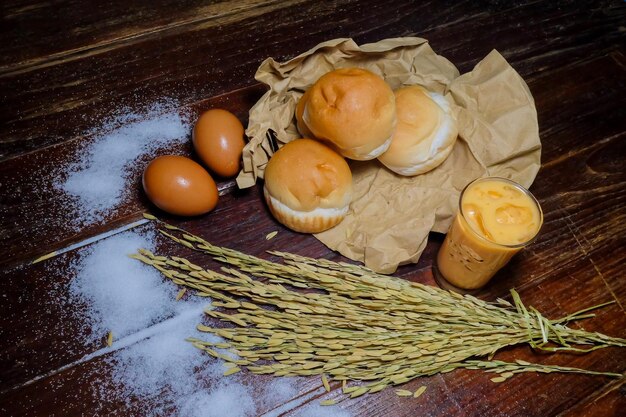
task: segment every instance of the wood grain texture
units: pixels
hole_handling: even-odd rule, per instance
[[[66,197],[54,188],[61,168],[80,155],[102,122],[125,105],[136,111],[166,97],[194,116],[211,107],[228,108],[246,124],[248,111],[266,89],[253,79],[256,68],[264,58],[288,59],[325,40],[352,36],[359,44],[402,35],[426,37],[434,49],[466,73],[492,49],[497,49],[527,81],[537,105],[542,143],[542,167],[531,189],[542,204],[546,220],[538,240],[514,258],[478,296],[485,299],[508,298],[510,288],[517,288],[524,301],[553,319],[596,304],[615,300],[591,319],[570,325],[626,338],[626,284],[623,268],[626,263],[626,112],[625,3],[616,1],[587,2],[565,1],[491,1],[395,2],[393,7],[377,1],[188,1],[184,2],[132,0],[124,3],[10,0],[0,4],[0,211],[0,273],[3,283],[0,307],[0,414],[11,416],[90,415],[97,409],[99,414],[137,415],[162,393],[154,392],[148,400],[102,402],[102,392],[116,389],[106,355],[80,363],[81,359],[103,347],[106,334],[87,343],[82,337],[84,322],[67,300],[67,289],[76,272],[73,266],[90,245],[31,266],[30,261],[39,256],[103,234],[138,219],[146,209],[215,243],[261,256],[276,248],[315,257],[344,260],[311,236],[289,232],[271,217],[257,188],[237,190],[232,181],[221,181],[222,196],[217,209],[201,219],[177,219],[154,210],[143,195],[136,176],[121,207],[98,224],[69,227]],[[354,416],[620,416],[626,408],[626,379],[561,374],[523,374],[501,384],[490,382],[491,375],[478,371],[457,371],[409,382],[404,388],[414,390],[425,384],[428,388],[420,399],[400,398],[390,389],[341,404]],[[626,349],[601,349],[585,355],[541,355],[524,346],[503,349],[495,358],[506,360],[517,359],[626,374]],[[418,264],[400,267],[396,276],[435,286],[430,267],[444,236],[433,233]],[[284,415],[297,416],[304,404],[320,401],[320,378],[303,378],[296,383],[295,404],[284,409]],[[159,248],[207,265],[205,257],[158,238]],[[259,396],[271,379],[244,373],[244,380]],[[168,151],[192,154],[188,144]],[[273,230],[279,234],[268,242],[264,237]],[[137,173],[147,161],[136,161]],[[207,379],[207,388],[218,382]],[[146,223],[138,231],[154,227]],[[165,415],[174,411],[166,404]],[[340,385],[332,382],[334,394]]]
[[[250,0],[237,2],[221,1],[186,1],[182,7],[179,1],[160,1],[156,6],[154,2],[140,0],[121,3],[99,4],[77,1],[42,2],[35,5],[24,2],[4,1],[2,7],[4,22],[0,35],[4,45],[0,74],[14,74],[31,71],[69,61],[77,60],[84,56],[99,54],[129,43],[137,43],[165,32],[174,32],[181,28],[225,24],[264,13],[275,1]],[[59,30],[66,36],[59,37]]]
[[[18,72],[0,73],[0,93],[5,99],[0,107],[0,157],[4,158],[66,140],[84,131],[122,105],[136,106],[145,105],[166,96],[185,105],[252,84],[254,72],[262,60],[269,56],[280,60],[292,57],[324,40],[340,37],[353,37],[359,44],[396,36],[422,36],[429,39],[435,50],[449,59],[465,72],[492,49],[498,49],[525,78],[533,71],[545,71],[573,60],[603,55],[618,46],[620,37],[619,20],[624,10],[624,6],[611,4],[602,8],[580,2],[515,4],[509,3],[446,2],[435,10],[429,3],[397,2],[392,9],[376,2],[352,1],[323,4],[316,2],[272,2],[237,13],[172,27],[154,28],[149,36],[114,42],[102,50],[95,47],[81,46],[86,52],[77,59],[71,57],[25,67]],[[300,42],[293,42],[293,29]],[[501,31],[508,31],[506,38],[499,35]],[[460,36],[464,33],[472,33],[472,37]]]
[[[90,136],[78,137],[48,148],[43,152],[30,153],[6,161],[0,165],[0,187],[3,191],[0,207],[0,247],[3,254],[0,265],[30,261],[40,256],[122,224],[126,224],[139,217],[141,213],[149,208],[147,200],[141,191],[140,177],[136,177],[126,192],[125,203],[117,211],[106,216],[103,222],[80,225],[80,234],[75,227],[68,227],[66,217],[72,215],[72,210],[65,194],[58,190],[57,184],[63,180],[65,174],[62,168],[80,158],[80,153],[92,138],[94,134]],[[243,123],[247,123],[247,110],[263,93],[264,89],[258,85],[249,88],[238,90],[230,94],[217,96],[201,101],[186,108],[195,115],[211,107],[219,107],[229,109],[241,119]],[[160,153],[190,152],[189,145],[176,148],[166,149]],[[133,162],[136,173],[140,173],[149,161],[142,160]],[[220,183],[220,188],[228,188],[234,186],[232,181]]]

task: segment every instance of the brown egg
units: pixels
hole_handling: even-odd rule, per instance
[[[218,199],[218,192],[215,182],[208,172],[199,164],[188,158],[181,156],[168,155],[156,158],[148,165],[144,171],[142,179],[143,187],[149,199],[159,208],[172,214],[184,216],[193,216],[207,213],[216,206]]]
[[[225,110],[219,109],[212,109],[202,114],[199,118],[193,130],[193,144],[196,151],[200,158],[210,170],[223,177],[231,177],[235,175],[239,172],[242,153],[244,145],[244,129],[242,124],[235,115]]]

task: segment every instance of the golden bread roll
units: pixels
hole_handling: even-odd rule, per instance
[[[303,118],[304,109],[309,96],[309,90],[307,90],[300,99],[297,104],[295,113],[297,124],[297,128],[300,134],[304,137],[313,138],[314,136],[306,124],[304,123]]]
[[[424,173],[433,169],[441,164],[451,152],[458,135],[458,128],[449,103],[443,95],[429,91],[420,86],[410,86],[399,89],[395,93],[398,124],[389,149],[377,158],[389,169],[401,175],[412,176]]]
[[[303,138],[287,143],[272,156],[264,171],[264,195],[271,213],[281,223],[293,230],[306,233],[317,233],[328,229],[339,223],[347,214],[352,195],[352,175],[349,167],[344,158],[325,145],[315,140]]]
[[[313,134],[316,138],[327,142],[345,157],[357,160],[367,160],[374,159],[385,151],[389,146],[396,124],[395,98],[392,90],[382,78],[370,71],[358,68],[344,68],[325,73],[307,92],[308,96],[302,106],[302,122]]]

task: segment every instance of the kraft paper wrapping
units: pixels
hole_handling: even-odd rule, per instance
[[[296,129],[294,110],[299,98],[320,76],[333,69],[354,66],[366,68],[383,77],[393,89],[408,85],[418,84],[451,98],[459,129],[459,137],[450,155],[442,165],[427,173],[413,177],[402,177],[388,170],[377,161],[349,161],[353,174],[354,195],[348,215],[339,225],[315,236],[328,247],[381,273],[393,273],[399,265],[417,261],[426,245],[429,232],[446,232],[457,210],[460,191],[473,179],[486,176],[498,176],[512,179],[527,187],[531,185],[540,167],[541,146],[534,100],[525,82],[497,51],[492,51],[469,72],[461,75],[453,64],[433,51],[425,39],[412,37],[388,39],[359,46],[350,39],[338,39],[325,42],[287,62],[280,63],[270,58],[266,59],[257,70],[256,79],[268,85],[270,90],[251,108],[246,133],[250,140],[244,150],[244,167],[236,181],[241,188],[253,186],[258,178],[263,178],[263,170],[274,149],[269,134],[273,132],[279,146],[301,136]]]

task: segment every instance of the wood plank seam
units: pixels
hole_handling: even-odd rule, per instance
[[[605,287],[611,295],[613,299],[624,313],[624,306],[620,303],[619,299],[607,283],[603,274],[599,269],[597,265],[594,261],[592,257],[585,248],[581,242],[579,238],[585,239],[583,235],[579,235],[578,229],[575,225],[571,220],[569,212],[567,215],[563,217],[567,226],[578,245],[583,254],[583,257],[589,261],[596,272],[602,281]],[[566,209],[562,210],[567,213]]]
[[[49,67],[74,61],[86,57],[101,54],[142,40],[153,39],[163,35],[179,33],[186,28],[193,30],[194,26],[201,26],[208,22],[221,20],[235,15],[241,20],[255,17],[264,14],[269,6],[276,4],[286,5],[284,1],[275,0],[250,7],[248,10],[255,13],[240,15],[241,10],[234,10],[218,15],[196,17],[165,25],[161,27],[147,29],[128,35],[103,41],[93,44],[32,59],[26,61],[0,67],[0,78],[14,76]],[[304,0],[290,0],[289,5],[295,5],[304,2]]]
[[[575,409],[586,404],[591,404],[595,405],[599,401],[614,391],[621,389],[626,383],[626,378],[620,378],[620,379],[610,382],[600,388],[587,397],[581,399],[572,406],[556,415],[555,417],[562,417],[573,411]]]

